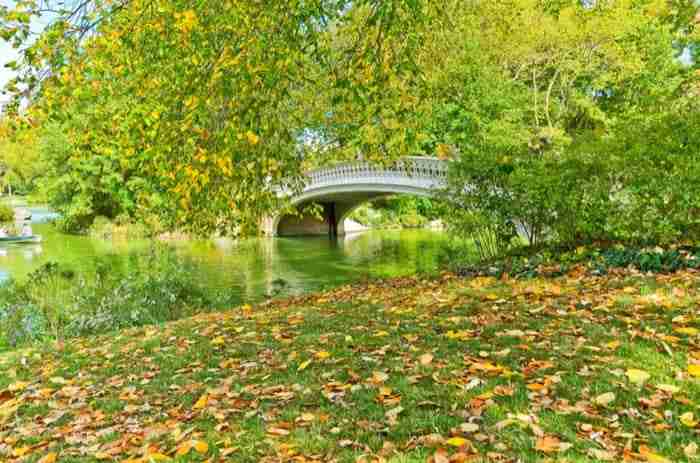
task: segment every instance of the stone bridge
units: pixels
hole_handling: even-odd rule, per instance
[[[336,236],[345,234],[344,224],[347,217],[361,204],[380,197],[398,194],[430,196],[447,183],[447,163],[436,158],[420,157],[408,157],[389,167],[366,162],[346,163],[312,171],[307,174],[307,179],[304,189],[298,194],[291,197],[291,204],[301,211],[306,205],[316,204],[322,207],[321,217],[310,215],[282,215],[264,220],[263,228],[266,234],[276,236],[325,235]]]

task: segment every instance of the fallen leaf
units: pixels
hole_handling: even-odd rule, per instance
[[[195,440],[193,441],[192,442],[192,446],[195,450],[197,452],[201,454],[204,454],[208,452],[209,448],[207,442],[199,440]]]
[[[542,452],[547,453],[558,452],[562,451],[560,447],[561,443],[560,439],[555,436],[543,436],[536,441],[535,449]]]
[[[601,406],[606,406],[615,400],[616,396],[613,392],[609,392],[600,395],[594,398],[594,403]]]
[[[684,447],[684,454],[689,458],[696,458],[698,455],[698,444],[694,442],[691,442],[691,443]]]
[[[649,373],[643,370],[635,369],[628,369],[626,374],[630,382],[637,385],[643,385],[647,381],[648,381],[651,376]]]
[[[385,416],[389,419],[397,419],[395,418],[404,411],[404,407],[399,406],[385,412]]]
[[[149,453],[147,457],[147,460],[152,461],[167,461],[171,460],[171,458],[159,452],[152,452],[154,453]]]
[[[604,450],[592,448],[588,450],[588,454],[592,457],[598,460],[605,461],[613,461],[616,455],[611,452]]]
[[[675,332],[692,336],[694,336],[700,333],[700,330],[697,329],[692,327],[678,327],[680,328],[675,328]]]
[[[26,455],[31,451],[31,447],[27,446],[21,446],[23,447],[18,447],[13,449],[12,454],[13,456],[18,457],[22,457]]]
[[[254,146],[258,144],[260,141],[260,137],[255,134],[251,131],[247,131],[249,132],[246,132],[246,138],[249,143]]]
[[[446,440],[446,444],[456,447],[462,447],[470,443],[467,439],[460,437],[453,437],[451,438]]]
[[[693,412],[686,412],[680,416],[680,419],[681,423],[688,427],[692,428],[696,426],[698,422],[695,418]]]
[[[657,389],[668,393],[675,394],[679,392],[680,391],[680,387],[672,385],[664,384],[660,384],[656,386]]]
[[[462,423],[464,424],[460,425],[460,429],[462,432],[469,433],[473,433],[478,431],[480,426],[474,423]]]
[[[57,460],[57,453],[53,452],[49,452],[43,457],[36,462],[39,463],[55,463]]]
[[[430,365],[434,358],[433,355],[427,353],[420,356],[419,359],[421,365],[425,366]]]
[[[203,409],[207,406],[209,398],[207,394],[203,394],[194,405],[193,407],[195,410],[199,410]]]
[[[690,376],[700,378],[700,365],[698,364],[690,364],[687,369]]]
[[[311,364],[312,360],[310,359],[303,362],[298,366],[297,371],[301,371],[305,369]]]
[[[651,463],[671,463],[670,460],[660,455],[655,453],[650,449],[646,446],[642,445],[639,449],[639,454],[643,456],[646,460]]]

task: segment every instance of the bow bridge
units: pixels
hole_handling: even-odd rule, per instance
[[[366,162],[347,163],[308,172],[304,190],[290,198],[292,205],[298,210],[315,203],[323,208],[320,215],[282,215],[264,220],[263,228],[266,234],[280,236],[323,235],[327,234],[334,236],[345,234],[344,221],[361,204],[380,197],[399,194],[430,196],[446,185],[447,175],[447,163],[436,158],[420,157],[407,157],[391,166],[383,166]]]

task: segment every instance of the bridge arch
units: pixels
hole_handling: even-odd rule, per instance
[[[391,166],[383,166],[364,162],[348,163],[320,169],[308,173],[305,187],[300,193],[290,198],[290,203],[298,208],[315,203],[321,205],[322,209],[321,217],[311,216],[281,215],[268,219],[265,224],[266,234],[279,236],[322,235],[345,235],[344,221],[353,210],[365,202],[385,196],[400,194],[431,196],[446,185],[447,175],[447,162],[433,158],[421,157],[407,157]]]

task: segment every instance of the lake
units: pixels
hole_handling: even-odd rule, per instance
[[[229,293],[229,301],[242,303],[258,301],[271,294],[285,295],[317,290],[367,278],[399,276],[437,271],[447,238],[443,232],[428,230],[372,230],[332,240],[325,237],[301,238],[260,238],[236,241],[225,239],[176,242],[170,244],[179,260],[194,273],[197,281],[206,287]],[[0,245],[0,280],[25,279],[30,272],[47,262],[57,262],[77,272],[89,273],[95,257],[104,257],[111,265],[124,268],[131,257],[146,252],[154,243],[149,240],[121,240],[109,241],[59,233],[50,223],[34,223],[33,230],[44,238],[42,244]],[[42,222],[51,216],[45,210],[34,209],[34,221]]]

